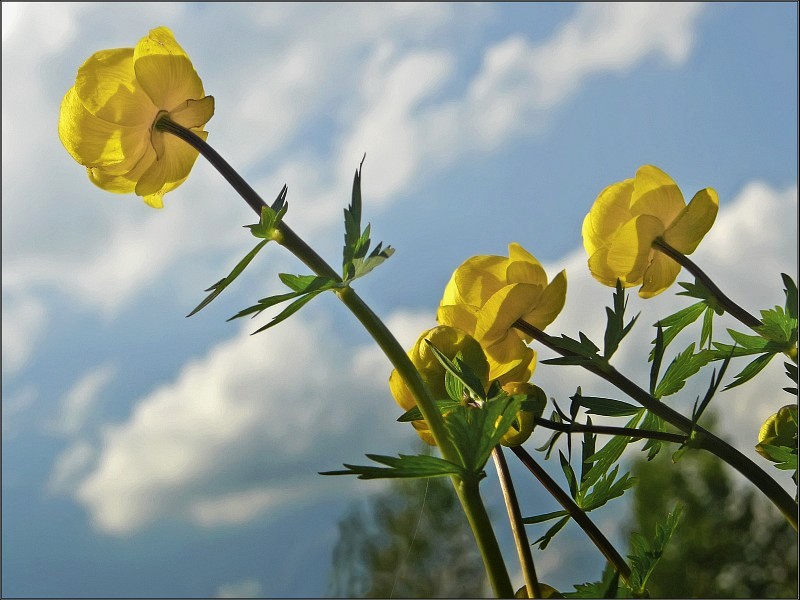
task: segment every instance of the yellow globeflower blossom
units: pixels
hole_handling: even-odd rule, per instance
[[[520,410],[517,414],[515,422],[501,439],[500,443],[507,447],[519,446],[529,438],[535,426],[535,417],[542,417],[547,401],[546,393],[540,387],[527,383],[514,382],[503,385],[502,389],[510,395],[525,394],[528,400],[533,402],[534,406],[527,410]]]
[[[202,128],[214,114],[214,98],[205,95],[202,83],[189,58],[166,26],[151,30],[134,48],[109,49],[96,52],[79,68],[75,84],[66,94],[61,105],[58,129],[62,143],[75,160],[86,167],[91,181],[103,189],[117,193],[137,193],[150,206],[161,209],[163,194],[176,188],[186,179],[198,155],[198,151],[185,142],[158,129],[155,123],[164,116],[205,139],[208,135]]]
[[[613,184],[602,191],[584,220],[582,230],[584,246],[589,257],[588,263],[592,274],[601,283],[614,287],[619,279],[624,287],[641,285],[639,295],[643,298],[650,298],[664,291],[676,280],[681,268],[673,259],[652,247],[658,237],[683,255],[691,254],[714,223],[718,209],[718,196],[714,189],[708,188],[698,191],[687,206],[679,188],[669,176],[655,166],[646,165],[639,168],[634,178]]]
[[[526,345],[532,339],[512,326],[519,318],[542,330],[554,320],[564,306],[567,284],[565,271],[561,271],[548,283],[546,272],[537,259],[518,244],[510,243],[508,257],[483,255],[470,258],[456,269],[447,285],[437,313],[437,320],[442,324],[457,327],[471,334],[482,345],[490,366],[490,380],[498,379],[501,384],[528,381],[535,367],[535,352]]]
[[[765,421],[760,430],[759,435],[759,442],[755,447],[757,452],[769,460],[775,460],[764,450],[763,446],[783,446],[797,449],[798,423],[798,405],[785,405],[776,413],[772,415]]]
[[[451,360],[461,352],[462,358],[480,380],[486,391],[489,381],[488,376],[489,368],[480,344],[468,334],[456,328],[444,326],[438,326],[422,333],[408,355],[437,401],[449,398],[445,385],[445,370],[437,358],[427,342],[431,343]],[[389,380],[390,389],[397,403],[406,411],[416,406],[414,398],[398,371],[394,369]],[[422,420],[412,422],[420,437],[428,444],[435,445],[435,441],[426,422]]]

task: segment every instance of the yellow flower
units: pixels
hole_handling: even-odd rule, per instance
[[[408,355],[414,365],[417,369],[436,400],[443,400],[449,398],[445,385],[445,370],[426,341],[430,342],[446,356],[452,360],[460,352],[465,363],[471,368],[486,390],[488,386],[488,365],[480,344],[465,332],[455,328],[444,326],[438,326],[422,333]],[[416,406],[414,398],[398,371],[394,370],[391,374],[389,382],[390,389],[397,403],[406,411]],[[412,423],[420,437],[431,446],[436,444],[425,420],[412,421]]]
[[[615,286],[618,278],[625,288],[642,284],[638,294],[643,298],[653,297],[672,285],[680,272],[680,264],[652,247],[654,241],[660,237],[671,247],[685,255],[692,253],[713,224],[718,210],[718,195],[711,187],[699,190],[687,206],[677,185],[666,173],[651,165],[644,165],[636,173],[635,178],[613,184],[601,192],[584,221],[582,231],[584,245],[589,257],[589,267],[595,279],[608,286]]]
[[[515,321],[522,319],[542,330],[554,320],[564,306],[566,291],[566,274],[563,270],[548,283],[545,271],[538,260],[516,243],[509,244],[509,257],[486,255],[472,257],[457,268],[447,285],[436,317],[440,323],[463,329],[479,341],[490,363],[490,380],[499,380],[501,384],[528,381],[535,367],[535,352],[525,344],[532,339],[513,327]]]
[[[189,58],[166,27],[155,28],[133,48],[102,50],[92,55],[79,69],[75,84],[66,94],[61,105],[58,129],[62,143],[75,160],[86,167],[91,181],[103,189],[117,193],[137,193],[150,206],[161,209],[163,194],[176,188],[186,179],[198,155],[198,151],[182,140],[158,130],[155,126],[156,121],[165,116],[205,139],[208,134],[202,129],[214,113],[214,98],[204,94],[203,85]]]
[[[517,414],[515,422],[501,439],[500,443],[507,447],[519,446],[529,438],[535,426],[535,418],[542,415],[546,406],[547,400],[545,392],[540,387],[527,383],[514,382],[503,385],[502,389],[510,395],[525,394],[528,400],[533,402],[534,406],[527,410],[520,410]]]
[[[765,421],[760,430],[759,435],[759,442],[755,447],[756,451],[769,460],[773,460],[763,447],[767,445],[776,446],[782,446],[797,449],[798,421],[798,405],[785,405],[778,412],[772,415]]]

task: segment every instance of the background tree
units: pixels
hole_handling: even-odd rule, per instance
[[[797,535],[767,501],[750,491],[737,488],[731,479],[729,470],[715,457],[707,453],[687,451],[676,465],[671,462],[671,452],[667,449],[651,462],[641,459],[631,469],[640,482],[634,487],[634,514],[630,529],[652,537],[655,527],[679,501],[684,507],[680,523],[647,585],[652,597],[688,598],[692,597],[719,598],[798,598]]]
[[[339,539],[333,552],[330,592],[333,597],[431,598],[438,597],[482,597],[488,590],[482,560],[475,546],[470,528],[449,481],[442,477],[425,480],[392,480],[387,491],[375,496],[369,503],[360,502],[339,522]]]

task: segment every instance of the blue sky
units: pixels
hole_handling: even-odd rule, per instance
[[[293,257],[270,245],[222,297],[192,319],[183,318],[255,242],[243,228],[255,217],[203,160],[157,212],[133,196],[115,196],[95,188],[61,146],[56,131],[59,105],[80,64],[98,49],[133,46],[149,29],[166,24],[188,53],[216,104],[208,141],[268,199],[288,183],[289,224],[336,265],[343,233],[341,218],[355,169],[364,153],[364,211],[376,238],[391,244],[398,252],[356,287],[407,347],[432,323],[444,284],[457,264],[474,254],[503,254],[517,240],[543,262],[551,276],[566,267],[569,283],[567,306],[551,331],[602,337],[602,313],[611,293],[588,276],[579,233],[583,218],[600,190],[651,162],[672,175],[688,199],[701,187],[712,186],[720,193],[720,217],[694,257],[725,290],[751,312],[782,302],[779,272],[797,272],[797,3],[645,4],[154,4],[3,4],[3,289],[3,596],[318,596],[325,593],[337,522],[351,502],[382,488],[378,483],[316,475],[369,453],[391,454],[415,448],[412,430],[394,422],[399,413],[385,385],[391,368],[333,296],[317,299],[295,317],[263,335],[248,336],[263,320],[225,323],[239,309],[281,288],[277,272],[305,272]],[[720,399],[722,434],[749,453],[760,422],[785,402],[758,391],[784,385],[778,361],[764,372],[764,383],[744,386]],[[541,579],[565,588],[598,575],[603,561],[574,531],[536,557]],[[647,303],[632,295],[629,306],[644,315],[616,359],[619,370],[643,377],[650,322],[686,304],[669,292]],[[581,372],[540,365],[533,379],[563,403],[579,384],[600,394],[605,388]],[[555,509],[552,501],[519,473],[524,514]],[[616,508],[597,513],[598,523],[621,543]],[[487,503],[503,514],[492,477],[485,484]],[[675,406],[687,410],[695,396],[688,392],[675,397]],[[572,574],[563,567],[577,558],[586,570]],[[538,431],[531,448],[547,437]]]

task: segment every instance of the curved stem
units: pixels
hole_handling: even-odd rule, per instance
[[[691,437],[691,446],[707,450],[720,458],[741,473],[768,497],[784,515],[795,530],[798,530],[798,506],[788,493],[771,477],[751,460],[735,448],[654,397],[620,373],[606,361],[594,359],[589,362],[582,362],[581,366],[609,382],[638,402],[649,411],[660,417]],[[579,357],[579,355],[561,347],[557,340],[525,321],[519,320],[513,324],[516,328],[563,356]]]
[[[536,417],[534,421],[537,426],[541,426],[553,430],[567,433],[580,432],[585,432],[608,435],[619,435],[633,438],[637,438],[653,439],[681,444],[687,442],[689,436],[682,434],[676,434],[667,432],[653,431],[631,428],[583,424],[575,422],[569,423],[561,423],[538,417]]]
[[[520,446],[510,448],[519,459],[531,472],[584,531],[600,551],[619,573],[626,583],[630,583],[631,572],[629,567],[623,558],[610,542],[591,520],[585,512],[560,487],[526,450]]]
[[[762,325],[761,321],[727,297],[701,269],[685,255],[672,247],[659,237],[653,242],[652,247],[656,250],[663,253],[671,258],[687,269],[690,273],[708,289],[725,311],[733,316],[746,326],[760,333],[758,330]]]
[[[400,344],[377,316],[352,288],[345,287],[335,291],[341,300],[364,326],[404,379],[431,431],[444,458],[459,465],[459,458],[454,445],[446,431],[443,418],[427,386]],[[491,523],[479,493],[478,485],[461,481],[453,477],[453,483],[474,535],[495,594],[499,597],[512,597],[514,593]],[[211,163],[260,218],[262,208],[267,205],[249,184],[207,143],[191,131],[163,117],[156,123],[156,127],[187,142]],[[318,275],[341,281],[339,275],[282,220],[278,225],[276,240]]]
[[[519,558],[524,581],[527,588],[527,598],[542,598],[541,591],[535,569],[530,546],[522,519],[518,501],[506,460],[503,454],[502,446],[498,445],[494,448],[492,453],[505,502]]]

